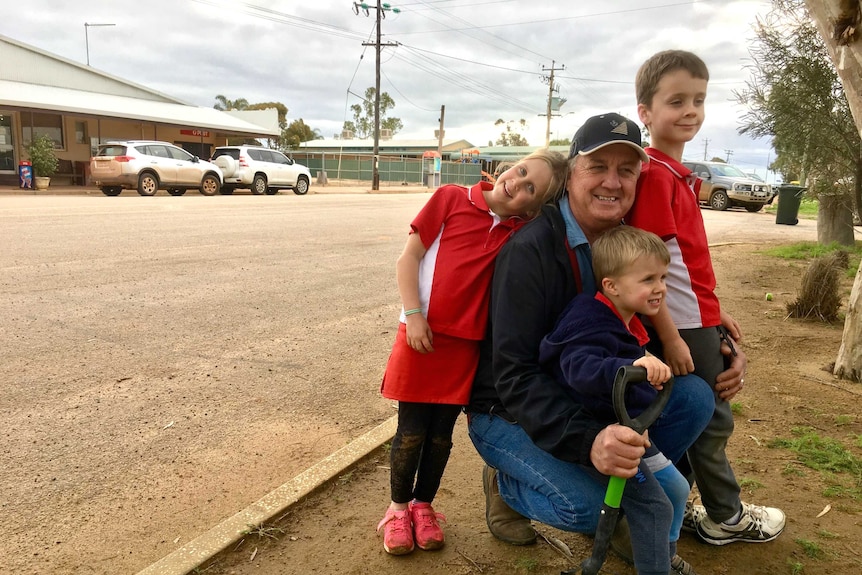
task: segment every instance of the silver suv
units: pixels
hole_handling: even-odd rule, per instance
[[[292,189],[296,195],[303,195],[308,192],[311,176],[308,168],[295,162],[277,150],[261,147],[241,145],[219,147],[214,150],[212,162],[222,170],[224,182],[221,190],[221,194],[231,194],[236,188],[250,188],[253,194],[275,194],[280,189]]]
[[[222,174],[218,167],[170,143],[158,141],[131,140],[127,141],[112,141],[100,146],[96,156],[92,157],[90,163],[91,176],[106,196],[118,196],[123,189],[136,189],[141,196],[152,196],[160,189],[166,189],[170,195],[181,196],[189,189],[198,189],[201,194],[209,196],[217,194],[222,184]]]
[[[694,172],[702,181],[698,199],[702,203],[709,204],[712,209],[723,211],[732,206],[744,207],[748,212],[758,212],[765,204],[770,203],[774,196],[774,192],[769,184],[755,180],[734,166],[719,162],[691,162],[687,161],[682,163]]]

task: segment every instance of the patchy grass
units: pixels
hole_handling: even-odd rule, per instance
[[[764,487],[764,484],[757,480],[748,478],[742,478],[739,482],[740,488],[746,490],[750,493],[752,493],[756,490]]]
[[[804,572],[804,567],[802,563],[798,561],[788,558],[788,567],[789,565],[791,575],[802,575]]]
[[[782,475],[788,476],[789,475],[801,477],[805,477],[806,473],[802,470],[792,463],[787,463],[781,471]]]
[[[738,415],[742,414],[743,410],[743,407],[742,403],[738,402],[731,402],[731,410],[734,415]]]
[[[838,426],[843,426],[851,424],[855,421],[855,415],[846,415],[842,414],[835,417],[835,424]]]
[[[539,565],[539,561],[532,557],[523,556],[516,559],[515,563],[515,567],[517,571],[521,572],[530,573],[535,572]]]
[[[258,525],[248,525],[248,529],[244,530],[242,535],[252,535],[256,536],[260,539],[265,538],[276,539],[285,532],[283,529],[273,525],[267,525],[262,523]]]
[[[849,256],[849,263],[846,272],[847,277],[854,278],[862,258],[862,241],[856,241],[854,247],[846,246],[842,246],[835,242],[825,245],[814,242],[805,241],[792,244],[774,247],[763,251],[767,255],[784,259],[803,260],[809,260],[826,255],[838,250],[843,250],[848,252]]]
[[[790,430],[795,437],[791,439],[778,438],[770,442],[768,446],[787,449],[795,453],[799,462],[812,469],[819,471],[827,485],[824,494],[833,497],[844,496],[856,499],[862,498],[862,461],[846,449],[841,442],[829,437],[822,437],[809,427],[795,427]]]
[[[820,558],[824,556],[824,552],[816,542],[805,539],[799,538],[794,540],[802,549],[805,554],[812,559],[816,559]]]

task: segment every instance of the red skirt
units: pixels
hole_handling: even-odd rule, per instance
[[[408,402],[464,405],[468,404],[479,357],[479,341],[462,339],[435,333],[433,337],[434,352],[422,354],[409,347],[406,338],[406,325],[400,322],[395,342],[386,367],[381,388],[382,395],[389,399]]]

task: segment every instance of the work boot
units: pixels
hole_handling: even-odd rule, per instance
[[[497,470],[487,465],[483,469],[483,484],[486,501],[486,519],[489,530],[496,538],[513,545],[529,545],[536,542],[537,535],[529,519],[521,515],[506,504],[500,495],[497,480]]]

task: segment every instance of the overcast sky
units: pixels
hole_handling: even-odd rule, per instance
[[[569,138],[588,116],[607,111],[619,112],[637,121],[633,78],[642,61],[659,50],[678,48],[694,51],[705,60],[711,72],[704,127],[686,149],[686,160],[717,156],[764,176],[768,160],[775,159],[768,142],[737,135],[742,108],[733,102],[732,90],[742,89],[749,78],[749,48],[756,19],[770,11],[770,2],[753,0],[576,0],[389,0],[401,13],[389,12],[382,23],[383,42],[399,44],[381,51],[381,90],[390,94],[397,106],[388,114],[403,120],[402,138],[432,138],[444,104],[446,138],[464,139],[481,147],[500,136],[495,120],[528,121],[525,136],[531,145],[544,145],[549,71],[553,65],[560,97],[567,100],[551,123],[551,138]],[[110,23],[116,26],[88,28],[90,66],[196,105],[213,106],[217,94],[254,103],[278,100],[289,108],[288,121],[300,118],[327,138],[340,133],[343,122],[353,117],[349,109],[375,80],[375,49],[362,43],[375,41],[375,0],[370,0],[369,17],[350,0],[258,0],[242,2],[222,0],[32,0],[4,13],[0,34],[82,63],[86,63],[85,23]]]

